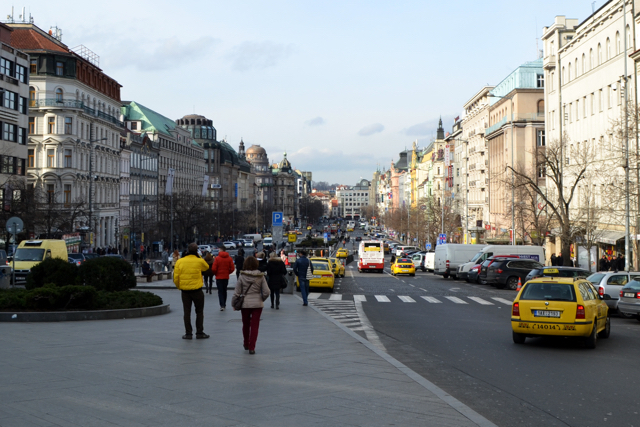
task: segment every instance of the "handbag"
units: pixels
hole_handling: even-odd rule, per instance
[[[235,294],[232,297],[231,301],[231,305],[234,310],[239,311],[242,309],[243,304],[246,293],[243,288],[243,292],[239,295]],[[247,293],[251,286],[252,285],[249,285],[248,289],[247,287]]]

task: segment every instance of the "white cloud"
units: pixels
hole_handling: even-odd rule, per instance
[[[384,126],[382,124],[378,123],[374,123],[374,124],[369,125],[362,128],[358,133],[358,135],[363,136],[368,136],[373,135],[373,134],[382,132],[384,130]]]
[[[269,41],[259,42],[254,42],[246,41],[234,47],[227,57],[232,60],[232,68],[237,71],[246,71],[254,69],[263,69],[275,66],[281,61],[290,56],[294,50],[293,44],[280,44]]]
[[[322,117],[318,116],[305,122],[306,125],[309,126],[320,126],[325,124],[326,122]]]

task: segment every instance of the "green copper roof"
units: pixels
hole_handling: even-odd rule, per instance
[[[121,107],[125,120],[134,121],[141,121],[141,131],[162,133],[169,136],[171,130],[175,129],[176,125],[174,121],[138,103],[132,101]]]

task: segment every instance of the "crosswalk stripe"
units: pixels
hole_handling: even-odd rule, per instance
[[[494,304],[481,298],[477,297],[470,297],[468,298],[482,305],[494,305]]]
[[[367,300],[365,296],[363,295],[353,295],[354,301],[366,302]]]
[[[457,304],[468,304],[467,302],[457,297],[449,296],[445,296],[445,298],[446,298],[453,302]]]
[[[375,295],[376,300],[379,302],[390,302],[390,300],[387,296],[381,295]]]
[[[308,298],[309,299],[318,299],[321,295],[321,293],[309,293]]]
[[[496,301],[501,302],[508,305],[512,305],[513,301],[510,301],[506,299],[498,297],[492,297],[492,299]]]
[[[421,296],[421,298],[422,298],[430,303],[441,303],[441,301],[433,297],[425,296]]]
[[[402,302],[409,303],[415,303],[416,301],[412,298],[408,296],[398,296],[398,297]]]
[[[338,301],[342,300],[342,294],[341,294],[334,293],[330,295],[329,300],[334,301]]]

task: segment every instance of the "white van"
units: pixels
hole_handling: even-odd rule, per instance
[[[262,235],[260,234],[245,234],[243,237],[244,240],[252,240],[254,243],[254,245],[261,241],[262,241]]]
[[[413,251],[417,251],[421,250],[417,247],[415,246],[397,246],[394,248],[395,252],[395,256],[397,257],[401,256],[403,252],[410,251],[415,250]]]
[[[462,264],[469,262],[477,253],[479,249],[481,249],[486,245],[470,244],[441,244],[436,246],[434,264],[434,274],[442,276],[447,279],[450,275],[453,279],[457,278],[458,267]]]
[[[545,254],[543,246],[505,245],[487,245],[478,249],[478,251],[469,262],[458,267],[457,277],[461,279],[466,279],[469,271],[474,265],[480,264],[485,260],[491,256],[498,255],[516,255],[522,259],[530,259],[545,264]]]

